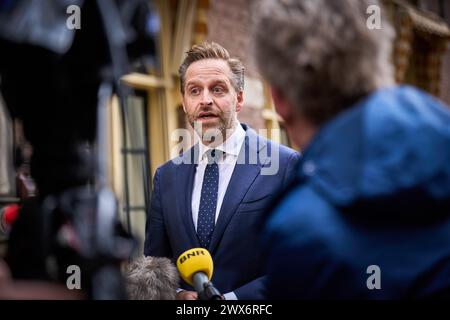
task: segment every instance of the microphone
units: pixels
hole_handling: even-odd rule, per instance
[[[129,300],[175,300],[176,290],[178,288],[179,276],[176,267],[168,258],[147,256],[146,258],[142,256],[132,261],[127,265],[125,273],[127,290]]]
[[[213,272],[213,261],[209,252],[203,248],[193,248],[182,253],[177,260],[177,267],[182,279],[194,287],[198,294],[199,300],[223,300],[223,298],[219,291],[215,288],[211,281],[210,282]]]

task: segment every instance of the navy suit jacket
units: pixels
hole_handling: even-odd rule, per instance
[[[262,299],[266,297],[264,270],[260,234],[260,226],[266,209],[279,189],[284,188],[295,174],[299,154],[293,150],[270,141],[258,135],[245,125],[241,125],[247,133],[224,198],[210,244],[208,249],[213,258],[214,266],[212,281],[218,290],[222,293],[234,292],[239,299]],[[162,256],[176,260],[180,254],[189,249],[200,247],[192,217],[191,202],[196,165],[194,160],[198,155],[198,146],[196,145],[181,156],[164,164],[155,173],[150,215],[147,219],[144,254],[148,256]],[[279,167],[275,174],[266,174],[270,168],[276,168],[277,160]],[[193,289],[184,283],[182,288]]]

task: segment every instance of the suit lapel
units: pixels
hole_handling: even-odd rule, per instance
[[[193,248],[200,247],[192,217],[192,196],[193,186],[196,168],[196,158],[198,151],[198,146],[196,145],[187,152],[183,157],[183,162],[177,165],[176,173],[178,182],[176,187],[177,191],[177,198],[178,213],[181,217],[187,233],[191,242],[188,246]]]
[[[258,160],[258,155],[261,150],[266,147],[266,143],[257,136],[251,129],[247,129],[245,141],[241,150],[226,192],[222,204],[219,215],[213,234],[209,250],[212,254],[213,253],[221,239],[225,230],[231,219],[236,212],[239,205],[242,201],[248,190],[260,172],[261,166]]]

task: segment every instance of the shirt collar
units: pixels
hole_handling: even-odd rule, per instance
[[[232,155],[238,158],[246,133],[239,122],[234,131],[230,137],[221,144],[215,147],[214,149],[221,150],[224,154],[224,156],[228,155]],[[199,146],[199,156],[201,161],[204,157],[206,152],[211,149],[210,147],[205,145],[200,141]]]

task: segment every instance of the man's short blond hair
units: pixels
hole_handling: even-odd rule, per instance
[[[185,78],[186,72],[189,66],[194,62],[206,59],[218,59],[223,60],[228,63],[232,73],[232,76],[230,80],[236,92],[243,91],[244,87],[244,75],[245,69],[242,63],[239,59],[230,56],[229,52],[222,46],[214,42],[203,42],[202,44],[194,45],[190,50],[186,52],[186,56],[179,69],[180,87],[182,95],[184,94]]]

